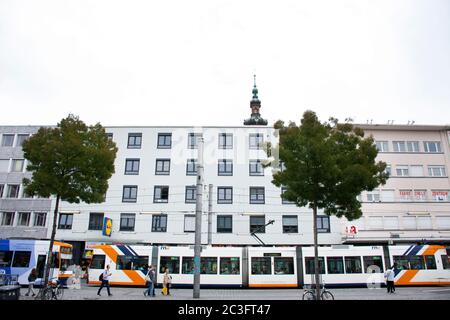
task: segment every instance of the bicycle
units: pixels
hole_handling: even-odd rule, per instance
[[[35,297],[36,300],[61,300],[63,297],[64,293],[64,289],[62,285],[60,280],[56,277],[50,279],[47,285],[40,288],[37,295]]]
[[[316,290],[312,285],[308,288],[305,288],[305,291],[302,297],[302,300],[316,300]],[[323,284],[320,288],[320,299],[323,300],[334,300],[334,298],[333,294],[329,291],[325,289],[325,284]]]

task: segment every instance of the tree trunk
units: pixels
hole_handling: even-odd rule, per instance
[[[60,195],[58,194],[56,198],[56,202],[54,212],[52,231],[50,241],[48,254],[47,261],[45,268],[44,279],[44,285],[45,287],[48,283],[49,278],[50,268],[52,264],[52,258],[53,246],[55,238],[57,225],[58,212],[59,210]]]
[[[316,300],[320,300],[320,291],[319,274],[319,270],[318,249],[318,242],[317,221],[317,206],[315,203],[313,206],[313,224],[314,244],[314,262],[315,280],[316,296]]]

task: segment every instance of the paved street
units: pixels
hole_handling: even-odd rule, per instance
[[[381,300],[385,299],[394,300],[450,300],[450,287],[405,287],[396,289],[396,293],[388,295],[385,288],[377,289],[358,288],[336,289],[330,289],[336,300]],[[165,300],[192,300],[192,289],[171,289],[171,296],[162,296],[160,287],[156,289],[156,297],[152,298],[142,296],[144,288],[136,288],[112,287],[111,291],[114,296],[108,297],[105,287],[102,291],[102,296],[97,296],[97,286],[88,286],[84,285],[79,289],[66,289],[64,293],[64,299],[69,300],[142,300],[146,299]],[[300,300],[303,293],[303,289],[201,289],[201,299],[210,300]],[[22,287],[20,300],[33,299],[24,295],[28,289]]]

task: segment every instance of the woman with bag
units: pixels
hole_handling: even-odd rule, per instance
[[[32,292],[32,296],[35,296],[35,293],[33,289],[33,286],[37,278],[37,275],[36,270],[37,269],[33,268],[30,273],[28,277],[29,284],[28,291],[25,295],[25,296],[29,296],[30,292]]]
[[[169,274],[169,269],[167,268],[165,268],[165,271],[163,281],[163,291],[162,291],[164,295],[170,295],[170,286],[172,281],[172,277]]]
[[[147,281],[148,287],[144,292],[144,296],[155,296],[155,291],[154,287],[155,277],[156,276],[152,265],[151,264],[148,268],[148,271],[146,275],[145,280]]]

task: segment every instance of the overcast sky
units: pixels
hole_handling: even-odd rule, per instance
[[[72,112],[89,124],[100,122],[104,125],[240,125],[250,114],[249,104],[255,71],[262,105],[261,114],[271,124],[278,119],[299,121],[304,110],[313,109],[323,121],[332,115],[340,119],[350,117],[360,124],[372,118],[374,123],[386,123],[391,119],[397,124],[413,120],[421,124],[450,124],[450,0],[324,1],[317,0],[237,1],[194,0],[136,1],[0,0],[0,125],[53,125]]]

